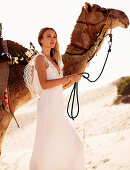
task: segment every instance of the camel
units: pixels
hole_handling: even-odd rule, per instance
[[[67,47],[66,52],[62,55],[62,59],[64,64],[63,76],[71,74],[78,72],[80,73],[84,71],[87,66],[89,61],[98,51],[103,44],[104,38],[107,34],[109,30],[118,27],[127,28],[129,24],[129,20],[125,13],[119,10],[115,9],[109,9],[101,7],[95,4],[91,4],[86,2],[82,9],[80,14],[77,20],[71,35],[70,43]],[[13,114],[19,108],[32,99],[29,89],[25,85],[23,77],[24,69],[27,63],[19,64],[9,65],[9,70],[7,69],[8,65],[6,60],[5,62],[0,62],[0,74],[3,68],[7,70],[7,74],[9,74],[8,85],[8,91],[12,113]],[[0,156],[1,154],[1,149],[4,138],[7,130],[11,122],[12,116],[5,108],[2,112],[0,109]],[[22,55],[22,53],[27,51],[28,49],[19,44],[10,40],[6,40],[9,53],[13,56],[18,56],[18,54]],[[6,76],[1,78],[1,73],[0,76],[0,88],[1,90],[4,84],[2,83],[6,78]],[[70,82],[63,86],[63,90],[73,85],[74,83]],[[0,105],[3,103],[0,101]],[[3,95],[1,91],[1,95]]]

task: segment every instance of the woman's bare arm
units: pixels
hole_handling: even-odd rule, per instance
[[[44,57],[45,56],[39,55],[35,58],[35,68],[36,68],[39,80],[40,83],[42,88],[45,89],[51,88],[61,84],[64,85],[67,83],[68,83],[68,79],[67,77],[59,78],[60,79],[47,80],[46,69],[46,65]]]
[[[64,66],[62,69],[63,75],[64,73]],[[67,82],[63,83],[62,84],[63,87],[66,83]]]

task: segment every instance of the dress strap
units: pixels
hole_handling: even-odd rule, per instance
[[[64,66],[62,59],[60,60],[58,60],[60,69],[62,69]]]
[[[44,56],[47,66],[48,64],[48,67],[50,62],[52,67],[52,64],[54,68],[54,66],[47,58],[43,53],[38,53]],[[63,62],[62,61],[62,57],[61,60],[58,60],[58,64],[61,71],[64,66]]]
[[[39,53],[39,54],[44,56],[45,61],[48,66],[49,66],[49,64],[48,60],[44,54],[43,53]]]

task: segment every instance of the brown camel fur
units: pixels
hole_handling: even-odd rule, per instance
[[[103,25],[104,24],[106,19],[107,30],[120,26],[119,27],[127,28],[129,24],[129,20],[127,16],[126,16],[124,12],[114,9],[109,9],[111,13],[111,15],[107,18],[107,14],[108,9],[105,8],[101,8],[100,6],[96,5],[92,5],[86,2],[84,7],[82,7],[82,10],[80,15],[77,20],[77,22],[72,33],[71,36],[71,42],[67,47],[66,52],[68,52],[72,54],[80,54],[84,52],[83,50],[78,48],[71,45],[70,44],[72,43],[80,46],[88,50],[95,41],[98,34],[101,30]],[[11,108],[13,113],[19,108],[32,99],[30,92],[26,86],[24,80],[23,81],[23,76],[25,65],[17,64],[13,64],[15,65],[9,65],[9,81],[8,79],[9,92]],[[68,74],[72,74],[76,72],[83,72],[87,66],[89,54],[87,53],[83,55],[71,55],[64,53],[62,57],[63,57],[64,69],[64,76]],[[2,145],[3,140],[12,118],[12,115],[10,114],[5,111],[3,111],[0,115],[0,150]],[[13,42],[14,41],[7,40],[8,46],[8,52],[13,56],[17,56],[18,53],[21,54],[26,51],[27,51],[27,49],[18,44]],[[64,89],[70,87],[74,83],[69,83],[62,88]],[[81,23],[83,22],[87,22],[87,24]],[[78,21],[79,21],[81,22],[79,24]]]
[[[71,35],[71,41],[66,50],[65,52],[68,52],[72,54],[81,54],[84,52],[83,50],[78,48],[71,45],[70,44],[75,44],[80,46],[86,49],[89,49],[93,43],[94,43],[98,33],[101,31],[103,24],[104,24],[107,17],[107,9],[103,8],[97,5],[96,4],[92,5],[88,3],[85,3],[85,7],[82,7],[82,10],[80,15],[78,19],[77,18],[77,22]],[[88,55],[72,55],[64,54],[63,57],[64,69],[64,75],[71,74],[77,72],[84,72],[88,62]],[[110,16],[109,16],[106,24],[108,29],[106,30],[112,29],[116,27],[120,27],[127,28],[129,24],[129,20],[125,13],[119,10],[112,9],[108,9],[111,13]],[[64,86],[64,90],[65,89],[69,87],[74,83],[70,82]],[[78,21],[86,22],[89,24],[79,23],[78,23]]]

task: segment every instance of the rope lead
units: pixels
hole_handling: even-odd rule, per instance
[[[70,96],[67,106],[67,112],[69,117],[72,118],[73,122],[74,120],[78,115],[79,113],[79,107],[78,92],[78,82],[75,82],[72,90]],[[109,47],[106,59],[105,60],[103,67],[100,74],[99,75],[95,80],[90,80],[89,77],[90,77],[89,73],[85,72],[83,72],[81,73],[85,79],[86,78],[89,82],[96,82],[100,77],[103,72],[105,66],[110,52],[111,52],[111,49],[112,43],[110,39]],[[76,92],[77,100],[78,110],[76,116],[73,116],[73,107],[75,94]],[[72,96],[73,94],[73,97],[71,109],[71,116],[68,111],[69,107],[69,104]],[[87,74],[87,77],[83,75],[83,74]]]

